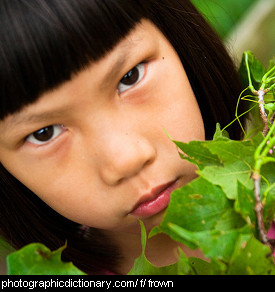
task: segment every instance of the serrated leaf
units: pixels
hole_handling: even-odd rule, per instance
[[[77,268],[71,263],[66,263],[61,261],[61,254],[65,247],[66,246],[62,247],[57,250],[53,252],[41,243],[33,243],[26,246],[19,250],[8,255],[7,260],[7,265],[8,275],[85,275],[85,273],[81,271]]]
[[[210,152],[218,156],[220,161],[224,164],[221,166],[208,166],[199,171],[198,170],[198,174],[208,180],[214,184],[219,185],[223,190],[229,199],[236,199],[237,195],[237,181],[239,180],[242,184],[251,188],[253,187],[253,182],[251,178],[251,175],[254,163],[254,154],[256,147],[253,141],[235,141],[229,140],[227,141],[218,141],[210,143],[206,143],[204,147],[208,148]],[[258,140],[258,136],[254,138]]]
[[[185,143],[177,141],[173,141],[179,149],[184,153],[180,154],[182,159],[185,159],[198,166],[199,169],[203,169],[205,166],[210,165],[221,165],[221,163],[217,155],[213,154],[205,147],[203,146],[208,142],[204,141],[192,141],[188,143]]]
[[[235,161],[234,163],[228,164],[224,167],[215,167],[217,166],[210,167],[206,167],[201,171],[197,172],[200,176],[206,179],[214,184],[218,185],[222,188],[226,195],[230,199],[237,199],[237,192],[238,180],[242,182],[242,183],[251,187],[253,186],[253,182],[251,179],[251,169],[245,164],[241,161]]]
[[[199,177],[185,186],[173,192],[169,206],[159,227],[153,229],[152,234],[163,232],[167,234],[173,239],[186,245],[190,248],[200,248],[206,257],[210,258],[211,262],[208,272],[212,274],[275,274],[274,258],[266,256],[272,252],[269,247],[264,245],[253,236],[259,236],[257,228],[257,221],[255,209],[254,186],[252,176],[255,163],[255,151],[264,138],[261,133],[248,140],[240,141],[235,141],[223,136],[218,124],[214,141],[193,141],[189,143],[174,142],[182,150],[181,157],[197,165],[199,169],[197,172]],[[266,226],[270,226],[271,222],[275,217],[275,163],[271,162],[262,167],[261,195],[264,206],[264,218]],[[253,80],[259,80],[264,71],[255,59],[250,67],[253,74]],[[260,258],[264,259],[262,264]]]
[[[221,188],[202,178],[198,178],[187,185],[173,192],[170,203],[162,221],[160,227],[162,231],[170,236],[175,240],[182,242],[190,248],[197,248],[197,244],[192,240],[183,239],[183,237],[179,237],[177,233],[173,232],[170,227],[172,223],[179,226],[182,228],[191,232],[197,232],[217,230],[217,232],[220,232],[222,227],[227,230],[244,226],[245,222],[234,210],[233,202],[227,198]]]
[[[229,140],[225,141],[216,141],[206,142],[204,146],[205,147],[214,155],[218,156],[219,160],[223,163],[222,164],[228,163],[232,163],[236,161],[242,161],[249,166],[253,165],[254,161],[254,158],[253,158],[256,147],[253,142],[253,140],[247,141],[240,141]],[[259,138],[254,138],[257,139]]]

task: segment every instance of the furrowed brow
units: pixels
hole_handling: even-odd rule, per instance
[[[15,129],[20,126],[29,124],[33,124],[51,120],[51,119],[58,118],[63,113],[60,111],[56,111],[54,112],[44,112],[37,114],[27,114],[23,112],[20,112],[7,117],[7,119],[1,122],[0,121],[1,129],[1,133]]]
[[[126,62],[126,56],[121,56],[121,58],[118,58],[114,64],[110,67],[106,75],[104,76],[106,76],[103,81],[100,85],[100,88],[103,89],[114,80],[117,79],[118,75],[121,73],[121,69],[122,69]]]

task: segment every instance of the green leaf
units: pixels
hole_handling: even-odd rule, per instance
[[[264,204],[264,208],[263,212],[265,225],[267,230],[270,228],[272,222],[275,218],[275,190],[273,189],[272,191],[268,192],[267,196],[265,199]]]
[[[230,199],[236,199],[237,195],[237,190],[238,180],[240,180],[243,184],[252,186],[253,182],[250,177],[251,173],[251,169],[245,164],[240,161],[237,161],[233,163],[225,166],[227,167],[207,167],[202,170],[198,172],[200,176],[217,185],[221,186],[226,195]]]
[[[255,228],[256,226],[256,214],[254,210],[255,206],[255,198],[253,188],[248,188],[244,185],[238,181],[237,184],[237,191],[238,189],[235,205],[235,209],[241,214],[244,219],[251,227]]]
[[[229,139],[229,135],[227,131],[224,130],[222,131],[219,123],[217,123],[216,126],[216,130],[214,135],[213,138],[214,141],[221,140],[225,140]]]
[[[239,180],[242,184],[251,188],[253,187],[253,182],[251,178],[251,174],[254,164],[254,154],[256,147],[253,141],[235,141],[229,140],[227,141],[217,141],[210,143],[206,143],[204,147],[208,148],[211,153],[217,156],[224,165],[214,166],[208,166],[199,171],[198,170],[198,174],[214,184],[221,186],[221,187],[229,199],[236,199],[237,195],[237,183]],[[253,139],[258,140],[258,136]]]
[[[55,251],[50,251],[47,247],[40,243],[34,243],[28,245],[17,251],[10,254],[7,258],[7,265],[8,275],[86,275],[78,269],[71,263],[66,263],[61,261],[61,255],[62,251],[67,247],[65,246],[60,248]]]
[[[256,82],[261,83],[262,79],[262,78],[266,72],[266,70],[259,60],[255,58],[255,56],[251,55],[254,57],[251,57],[251,73],[253,78]]]
[[[222,227],[226,230],[233,228],[238,228],[244,226],[245,224],[244,220],[234,210],[233,202],[227,198],[221,188],[202,178],[198,178],[187,185],[173,192],[171,196],[171,200],[160,226],[161,231],[166,233],[174,239],[182,242],[192,248],[196,248],[197,244],[192,240],[185,239],[185,240],[176,233],[171,231],[171,224],[177,225],[186,230],[192,232],[196,232],[218,230]]]
[[[199,258],[191,257],[189,259],[188,257],[189,263],[192,267],[196,275],[208,275],[212,274],[212,268],[210,263],[206,261]]]
[[[218,156],[219,160],[222,161],[223,164],[228,163],[232,163],[237,161],[241,161],[249,166],[253,165],[254,161],[254,158],[253,158],[256,147],[257,144],[258,146],[258,136],[254,138],[256,142],[255,146],[254,140],[240,141],[229,140],[223,141],[209,141],[205,143],[204,147],[205,147],[214,155]]]
[[[269,247],[261,243],[253,237],[242,236],[239,240],[240,242],[236,246],[236,250],[235,250],[231,260],[227,274],[232,275],[275,275],[275,271],[274,258],[271,254]]]
[[[271,223],[275,218],[275,168],[275,164],[274,162],[270,162],[270,163],[263,165],[261,171],[262,178],[261,183],[261,190],[264,207],[263,214],[264,212],[264,220],[266,228],[270,227]]]
[[[269,88],[273,85],[275,84],[275,57],[271,60],[270,60],[268,69],[267,70],[266,78],[267,78],[266,80],[268,83],[267,87]]]
[[[184,229],[177,225],[173,224],[169,224],[170,229],[185,241],[190,241],[194,243],[198,247],[199,247],[207,258],[212,258],[224,261],[224,262],[228,262],[234,250],[235,243],[239,237],[244,231],[243,229],[237,230],[230,230],[226,231],[218,230],[213,230],[197,232],[191,232],[185,229]],[[246,232],[248,230],[245,226]]]
[[[247,71],[246,60],[246,55],[248,59],[248,65],[249,67],[251,80],[253,85],[256,90],[260,89],[262,78],[265,74],[267,72],[266,70],[259,60],[249,51],[248,51],[243,54],[243,55],[239,70],[239,73],[244,87],[247,87],[249,83],[249,77],[248,79],[249,72]]]
[[[183,153],[180,153],[181,158],[189,161],[192,163],[197,165],[199,169],[203,169],[205,166],[210,165],[221,165],[221,163],[217,155],[211,153],[205,146],[208,142],[204,141],[192,141],[188,143],[178,142],[180,141],[173,141],[176,145]]]
[[[227,210],[220,216],[219,220],[215,226],[216,231],[217,230],[226,231],[234,229],[238,229],[243,227],[245,223],[240,214],[238,213],[232,208]]]
[[[151,264],[146,257],[145,252],[147,237],[146,231],[143,223],[140,220],[141,232],[141,236],[142,252],[140,256],[136,259],[134,265],[128,274],[129,275],[191,275],[195,274],[194,266],[200,269],[202,263],[197,261],[197,264],[191,263],[189,260],[181,250],[179,250],[179,261],[174,264],[168,266],[162,267],[158,267]]]
[[[189,143],[175,142],[182,152],[181,157],[197,165],[199,169],[198,173],[200,176],[213,183],[220,186],[226,194],[229,199],[236,199],[237,193],[237,181],[239,180],[241,183],[249,188],[253,187],[253,182],[251,178],[251,174],[255,163],[254,158],[254,153],[256,148],[263,138],[262,134],[255,136],[252,140],[242,141],[234,141],[222,136],[222,134],[218,124],[215,136],[215,140],[211,141],[192,141]]]
[[[267,71],[270,71],[275,65],[275,57],[272,57],[274,58],[269,61],[269,65]],[[274,74],[275,76],[275,73]]]

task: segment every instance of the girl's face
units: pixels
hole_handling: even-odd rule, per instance
[[[144,20],[106,56],[98,62],[90,64],[87,68],[56,89],[45,93],[34,103],[0,121],[0,160],[6,169],[50,206],[65,217],[82,224],[97,228],[127,232],[134,232],[139,229],[138,217],[144,222],[148,229],[159,223],[168,204],[170,195],[173,190],[187,183],[195,177],[195,167],[179,157],[178,150],[167,134],[177,141],[204,140],[204,127],[199,108],[183,67],[176,52],[160,31],[148,21]]]

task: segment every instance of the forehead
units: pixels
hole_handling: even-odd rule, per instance
[[[54,89],[44,93],[34,102],[25,106],[20,110],[7,116],[4,120],[0,121],[0,131],[1,133],[9,131],[10,127],[15,127],[28,122],[29,123],[36,122],[36,120],[41,120],[45,119],[49,116],[49,112],[53,111],[50,97],[58,92],[63,91],[66,96],[66,91],[70,92],[79,91],[79,84],[82,82],[88,82],[102,90],[120,74],[122,68],[132,69],[130,63],[133,67],[138,64],[132,63],[133,62],[143,61],[143,58],[155,50],[157,45],[161,42],[160,36],[163,37],[160,31],[148,20],[143,20],[138,25],[107,54],[99,60],[91,63],[87,68],[72,76],[72,79],[63,83]],[[62,110],[55,109],[54,111],[58,116],[58,112],[62,112]],[[92,75],[94,78],[90,79]],[[30,114],[35,112],[37,114]]]
[[[13,113],[36,100],[41,94],[56,87],[71,78],[72,74],[79,72],[92,61],[98,60],[108,52],[125,36],[130,32],[146,13],[144,5],[145,1],[68,1],[64,0],[56,1],[38,0],[18,1],[2,0],[0,6],[0,44],[1,49],[0,60],[0,119],[6,117],[9,113]],[[16,79],[16,87],[14,85]]]

